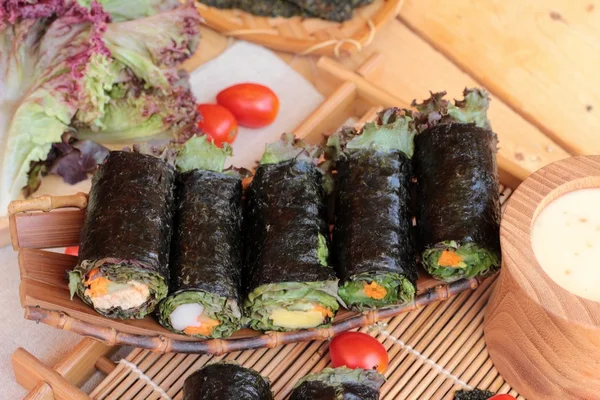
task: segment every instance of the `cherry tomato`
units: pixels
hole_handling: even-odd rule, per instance
[[[232,143],[236,138],[238,131],[238,124],[233,114],[226,108],[216,104],[199,104],[198,109],[203,119],[198,123],[198,127],[202,132],[206,134],[208,138],[214,140],[214,143],[221,148],[223,143]]]
[[[384,347],[378,340],[367,334],[359,332],[344,332],[334,337],[329,346],[330,356],[334,367],[346,366],[352,369],[358,368],[369,369],[374,369],[383,374],[387,369],[389,360],[388,355]]]
[[[507,394],[498,394],[493,396],[488,400],[516,400],[514,396]]]
[[[78,256],[79,246],[71,246],[66,248],[65,249],[65,254],[73,255],[74,256]]]
[[[276,94],[272,90],[265,86],[252,83],[242,83],[230,87],[220,92],[217,96],[217,103],[229,109],[235,116],[240,125],[252,128],[258,128],[266,126],[272,123],[275,119],[279,110],[279,100]]]

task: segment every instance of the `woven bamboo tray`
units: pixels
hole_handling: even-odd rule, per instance
[[[160,393],[154,393],[148,377],[164,388],[170,398],[181,398],[180,390],[184,377],[210,360],[224,359],[223,352],[231,352],[227,357],[252,366],[272,379],[279,399],[283,397],[299,377],[328,364],[326,339],[343,330],[359,328],[375,333],[382,342],[389,335],[385,344],[392,360],[385,391],[400,390],[395,382],[402,384],[413,382],[412,368],[427,374],[437,389],[453,383],[437,372],[436,362],[451,370],[457,366],[453,373],[471,384],[495,389],[509,390],[491,366],[480,333],[483,310],[492,280],[463,280],[448,286],[423,275],[419,282],[419,296],[414,304],[361,315],[345,312],[340,313],[333,329],[293,332],[289,334],[275,333],[259,336],[253,331],[242,331],[229,341],[196,341],[166,331],[151,319],[119,322],[102,318],[81,301],[69,302],[63,272],[75,263],[75,257],[39,250],[44,247],[59,247],[76,244],[84,213],[76,208],[86,208],[86,195],[46,197],[15,204],[11,210],[13,244],[19,249],[22,280],[20,290],[26,318],[102,340],[84,339],[74,351],[53,368],[46,366],[25,350],[19,348],[13,355],[13,367],[17,381],[31,392],[29,398],[84,399],[86,394],[78,389],[94,371],[99,370],[110,376],[93,393],[101,398],[160,398]],[[406,106],[402,101],[371,82],[381,64],[381,57],[375,54],[354,71],[347,70],[332,60],[322,57],[317,66],[341,83],[327,98],[293,133],[313,142],[321,141],[323,132],[330,132],[352,117],[358,126],[372,119],[380,108],[397,105]],[[114,344],[129,344],[140,348],[116,365],[106,357],[116,348]],[[391,338],[399,338],[424,354],[438,354],[431,361],[415,357]],[[158,354],[168,351],[214,353],[210,355]],[[502,203],[510,193],[510,189],[503,185]],[[485,385],[472,381],[468,374],[473,375]],[[40,230],[35,226],[42,221],[46,229]],[[385,394],[387,399],[405,398]],[[71,205],[77,209],[59,209]],[[67,308],[55,308],[55,302]],[[441,399],[442,397],[407,397]],[[376,324],[379,320],[388,326]]]
[[[483,334],[483,320],[486,305],[495,282],[494,278],[486,280],[475,292],[465,292],[445,302],[437,303],[407,314],[403,314],[377,324],[361,328],[360,331],[368,333],[377,338],[387,349],[391,363],[386,374],[387,380],[381,390],[383,400],[401,400],[452,399],[455,390],[476,387],[502,393],[509,393],[523,400],[502,378],[492,364],[485,346]],[[204,365],[222,360],[235,361],[246,367],[253,368],[271,381],[276,400],[284,400],[300,378],[312,372],[317,372],[330,365],[327,342],[313,341],[287,345],[272,349],[261,349],[230,353],[224,356],[172,354],[162,355],[145,350],[135,349],[125,358],[117,362],[116,367],[90,394],[93,399],[153,400],[162,399],[182,400],[182,388],[185,378]]]
[[[260,44],[271,49],[303,55],[311,54],[324,55],[337,55],[359,51],[369,45],[380,28],[399,13],[403,0],[375,0],[372,4],[355,10],[355,15],[351,20],[340,23],[311,18],[294,17],[290,18],[273,18],[256,16],[239,10],[222,10],[197,2],[196,5],[206,25],[227,36],[239,38]]]

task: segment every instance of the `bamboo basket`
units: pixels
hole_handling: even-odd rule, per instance
[[[351,20],[341,23],[312,18],[293,17],[289,18],[273,18],[256,16],[239,10],[222,10],[197,2],[196,5],[206,25],[225,35],[250,41],[275,50],[304,55],[310,54],[321,55],[337,55],[359,51],[369,45],[380,28],[399,13],[403,0],[375,0],[372,4],[355,10],[354,16]]]
[[[348,311],[340,312],[331,328],[286,332],[269,332],[264,334],[246,329],[238,332],[230,339],[201,341],[169,332],[149,317],[142,320],[119,321],[103,318],[78,299],[70,301],[64,273],[76,263],[75,257],[46,250],[77,244],[88,197],[83,193],[69,196],[46,196],[12,203],[10,210],[11,236],[14,248],[18,250],[22,281],[20,287],[21,302],[25,310],[25,318],[86,336],[72,354],[53,368],[46,366],[25,350],[19,348],[13,355],[13,367],[17,381],[30,391],[30,399],[44,398],[50,393],[57,399],[83,399],[88,397],[78,388],[96,369],[107,374],[112,390],[97,398],[124,399],[162,398],[149,383],[146,377],[161,376],[160,386],[169,392],[168,398],[181,398],[180,388],[185,376],[207,362],[226,358],[248,363],[264,375],[282,380],[277,387],[282,396],[301,375],[322,368],[328,364],[325,340],[342,331],[353,329],[371,330],[382,324],[412,330],[409,325],[417,318],[427,318],[436,309],[448,308],[447,318],[453,317],[456,304],[483,290],[487,293],[493,279],[470,279],[447,284],[437,281],[420,271],[417,297],[412,304],[359,314]],[[402,101],[371,82],[381,64],[381,56],[375,53],[354,71],[348,70],[329,58],[322,58],[316,65],[339,81],[339,85],[311,115],[294,130],[295,134],[312,142],[322,141],[323,132],[331,132],[352,117],[358,126],[372,119],[382,107],[405,106]],[[106,357],[119,345],[129,345],[139,348],[116,365]],[[469,339],[463,350],[478,354],[483,344],[482,337],[476,343]],[[497,383],[499,378],[495,371],[491,388],[509,391],[509,386]],[[393,328],[378,335],[381,341],[399,334]],[[511,192],[510,187],[502,185],[503,204]],[[487,372],[491,365],[486,351],[482,366]],[[459,323],[463,328],[477,321],[469,319]],[[278,367],[283,361],[293,372],[285,373],[285,366]],[[171,352],[192,353],[175,355]]]

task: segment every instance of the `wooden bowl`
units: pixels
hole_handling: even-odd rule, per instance
[[[582,298],[564,289],[552,280],[540,266],[534,254],[530,233],[533,223],[542,209],[552,201],[565,193],[584,188],[600,188],[600,156],[581,156],[558,161],[538,171],[525,181],[511,197],[504,213],[501,228],[501,238],[503,265],[494,293],[487,307],[484,330],[487,347],[495,366],[508,383],[525,397],[532,399],[600,399],[600,303]]]
[[[398,14],[402,5],[403,0],[376,0],[371,4],[356,10],[353,18],[342,23],[313,18],[292,17],[288,18],[273,18],[257,16],[237,9],[227,10],[219,9],[196,2],[197,9],[203,18],[206,25],[224,35],[253,42],[275,50],[304,55],[312,54],[321,55],[337,55],[359,51],[370,44],[379,29]]]

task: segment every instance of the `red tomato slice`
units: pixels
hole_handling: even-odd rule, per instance
[[[218,147],[222,147],[223,143],[233,143],[238,133],[238,124],[234,116],[229,110],[222,106],[215,104],[199,104],[198,109],[203,119],[198,123],[198,127],[202,132],[206,134],[208,138],[214,140],[214,142]]]
[[[334,367],[338,367],[345,366],[352,369],[358,368],[367,369],[374,369],[383,374],[387,369],[389,361],[387,352],[383,346],[378,340],[367,334],[359,332],[344,332],[334,337],[331,341],[329,348],[330,356]]]
[[[279,100],[276,94],[269,88],[260,84],[250,83],[243,83],[226,88],[217,95],[217,103],[229,109],[234,115],[240,125],[252,128],[258,128],[266,126],[270,124],[275,120],[279,110]]]
[[[515,400],[517,399],[513,396],[508,394],[498,394],[493,396],[488,400]]]
[[[73,255],[74,256],[78,256],[79,246],[71,246],[65,248],[65,254]]]

